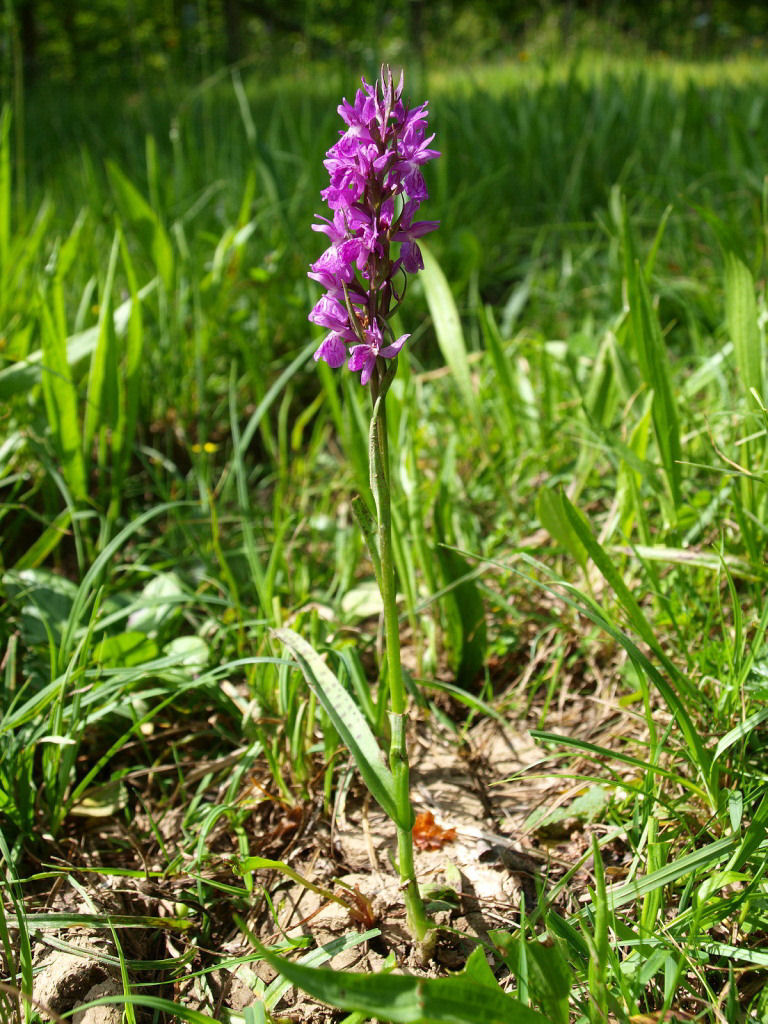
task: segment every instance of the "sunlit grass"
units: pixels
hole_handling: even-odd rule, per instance
[[[435,166],[428,215],[443,222],[402,313],[413,347],[391,391],[390,440],[398,486],[396,559],[402,624],[412,646],[412,694],[427,719],[446,722],[434,688],[461,684],[474,717],[498,695],[505,716],[530,706],[538,738],[558,770],[607,789],[601,838],[628,851],[626,877],[602,878],[577,906],[564,875],[506,952],[519,996],[540,1009],[549,997],[525,968],[527,935],[549,933],[572,973],[571,1021],[685,1009],[707,1020],[761,1021],[766,1005],[751,982],[765,964],[766,602],[765,181],[765,64],[745,57],[707,66],[586,54],[562,65],[526,60],[424,76],[443,158]],[[0,547],[2,570],[0,778],[8,898],[0,931],[8,981],[28,990],[32,969],[23,920],[34,928],[43,878],[29,859],[56,857],[85,814],[127,827],[139,807],[145,815],[134,837],[162,866],[137,865],[126,839],[105,839],[105,877],[125,864],[167,884],[182,912],[166,920],[168,978],[187,964],[168,951],[187,928],[215,946],[222,899],[243,915],[258,884],[232,866],[261,854],[255,824],[289,832],[297,808],[313,803],[328,817],[347,778],[332,724],[268,632],[289,626],[322,650],[376,732],[386,712],[374,685],[378,627],[366,604],[373,575],[350,504],[367,479],[367,410],[360,387],[313,364],[306,265],[319,251],[309,225],[322,181],[322,155],[334,139],[336,94],[351,93],[355,80],[259,84],[225,74],[181,96],[123,98],[120,118],[59,96],[29,98],[27,194],[13,188],[13,122],[6,120],[0,159]],[[568,687],[573,702],[610,702],[633,723],[626,737],[570,735],[558,725],[558,701]],[[512,693],[493,694],[498,679],[515,682]]]

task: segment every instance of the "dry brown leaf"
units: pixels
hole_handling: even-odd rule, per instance
[[[417,848],[435,850],[440,849],[443,845],[456,839],[456,830],[452,828],[444,829],[435,822],[432,811],[425,811],[417,814],[413,829],[413,841]]]

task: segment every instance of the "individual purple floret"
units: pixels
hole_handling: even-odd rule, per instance
[[[409,335],[395,339],[388,320],[405,291],[407,275],[424,268],[417,239],[439,226],[437,221],[414,221],[417,210],[428,195],[420,167],[440,154],[429,146],[434,136],[427,136],[427,103],[410,110],[402,102],[403,76],[395,87],[390,68],[385,66],[373,87],[363,80],[352,105],[345,99],[337,110],[347,126],[324,160],[331,182],[321,194],[331,212],[331,218],[319,217],[312,229],[327,235],[331,245],[310,267],[308,276],[327,289],[310,314],[308,319],[330,330],[314,355],[335,369],[347,362],[350,369],[361,374],[361,384],[369,383],[379,358],[395,358]],[[392,242],[400,246],[396,256],[391,253]]]
[[[361,384],[365,386],[371,378],[377,357],[392,358],[397,355],[405,342],[411,336],[407,334],[403,335],[387,347],[382,345],[381,333],[375,320],[370,329],[364,332],[366,342],[353,346],[348,363],[349,369],[353,371],[361,371]]]

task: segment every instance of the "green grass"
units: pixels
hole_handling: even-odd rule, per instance
[[[497,957],[512,973],[511,993],[554,1020],[600,1022],[683,1008],[702,1021],[764,1021],[766,954],[766,565],[768,396],[765,391],[766,66],[746,59],[710,67],[583,58],[560,67],[532,62],[412,76],[408,93],[429,96],[438,148],[425,215],[442,221],[400,317],[414,342],[389,395],[388,424],[398,498],[393,510],[403,626],[415,651],[412,697],[428,720],[444,720],[431,683],[458,684],[471,721],[490,703],[511,722],[529,707],[553,769],[608,791],[597,832],[607,858],[617,843],[626,855],[624,874],[612,881],[585,838],[582,860],[593,857],[592,891],[577,902],[563,874],[515,935],[498,936]],[[345,778],[336,730],[270,631],[290,627],[322,650],[378,735],[387,709],[373,686],[376,632],[351,609],[373,576],[350,502],[367,481],[368,406],[355,380],[311,362],[314,334],[306,318],[316,292],[304,272],[322,246],[309,228],[323,182],[322,156],[336,135],[336,103],[355,89],[355,79],[263,84],[225,75],[178,95],[26,96],[26,189],[21,194],[10,112],[0,130],[0,708],[0,806],[5,884],[0,930],[8,1020],[31,985],[30,935],[38,928],[67,928],[81,919],[46,907],[46,892],[84,884],[86,865],[70,852],[83,815],[105,814],[99,877],[115,880],[127,869],[172,893],[173,915],[146,924],[160,935],[154,967],[121,952],[125,977],[140,978],[124,995],[135,1019],[169,1019],[168,985],[188,973],[180,935],[201,945],[200,979],[219,965],[221,906],[245,915],[264,877],[224,870],[212,837],[224,835],[242,865],[263,855],[247,798],[256,777],[277,810],[313,805],[328,817]],[[623,739],[567,733],[556,711],[565,686],[576,704],[605,699],[634,723]],[[475,959],[457,984],[470,1007],[487,978]],[[344,1008],[382,1016],[390,984],[383,975],[379,990]],[[525,687],[496,700],[499,680],[524,675]],[[141,810],[137,852],[119,831]],[[553,973],[568,979],[566,997],[541,980]],[[276,984],[264,997],[267,1013],[277,1008]],[[151,869],[140,848],[158,851]],[[555,653],[537,660],[548,637]]]

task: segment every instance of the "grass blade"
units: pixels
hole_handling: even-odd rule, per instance
[[[734,346],[734,354],[744,396],[754,388],[759,396],[763,397],[763,348],[758,327],[758,312],[755,294],[755,284],[750,270],[733,252],[727,252],[725,258],[725,281],[726,317],[729,333]]]
[[[174,257],[172,244],[158,214],[124,173],[114,162],[108,160],[106,165],[109,179],[117,201],[124,215],[124,219],[134,226],[166,290],[170,292],[173,287]]]
[[[565,496],[560,491],[547,487],[543,487],[536,498],[536,510],[540,523],[553,539],[575,560],[582,570],[586,570],[587,558],[587,553],[576,532],[573,528],[564,508]]]
[[[11,201],[11,181],[10,140],[11,111],[9,105],[5,105],[0,114],[0,309],[5,309],[5,269],[8,265],[11,225],[10,221]]]
[[[25,910],[22,890],[14,869],[14,859],[2,831],[0,829],[0,853],[5,862],[4,879],[4,890],[7,894],[15,912],[14,916],[6,916],[5,909],[0,910],[0,938],[11,969],[18,968],[22,983],[21,990],[25,996],[24,1005],[24,1018],[27,1022],[31,1017],[28,997],[32,995],[33,987],[33,970],[29,923]],[[9,926],[15,930],[16,934],[11,941]],[[18,956],[18,964],[14,963],[14,951]]]
[[[92,356],[89,370],[87,396],[84,418],[83,433],[84,449],[89,451],[97,431],[101,435],[103,431],[115,432],[119,405],[117,390],[118,363],[111,296],[119,248],[119,237],[115,236],[113,242],[102,292],[96,347]]]
[[[739,837],[735,835],[730,835],[716,841],[701,849],[694,850],[691,854],[676,858],[650,874],[637,877],[628,882],[620,883],[605,890],[605,899],[607,907],[612,911],[635,901],[639,901],[656,890],[672,884],[690,873],[704,870],[718,863],[738,845]],[[580,917],[593,905],[589,904],[575,916]]]
[[[130,290],[130,309],[127,323],[121,408],[118,421],[119,427],[113,446],[115,461],[115,494],[120,495],[123,479],[129,467],[132,451],[132,446],[138,418],[144,336],[141,303],[137,281],[130,254],[123,232],[119,231],[121,252]]]
[[[635,260],[628,269],[628,292],[630,308],[630,320],[643,378],[653,394],[652,414],[656,439],[672,498],[676,508],[681,502],[681,474],[680,465],[682,457],[679,424],[673,390],[667,352],[657,315],[653,307],[645,278],[638,264]]]
[[[563,494],[563,506],[572,527],[594,562],[616,594],[629,617],[630,623],[659,659],[669,673],[672,680],[685,685],[686,680],[670,661],[657,639],[640,606],[608,555],[595,538],[581,515]],[[654,670],[652,674],[653,681],[670,709],[673,713],[690,749],[696,767],[701,774],[713,800],[712,757],[705,747],[684,703],[671,685],[659,672]]]
[[[53,442],[62,465],[62,472],[75,500],[87,500],[86,473],[78,426],[79,420],[75,387],[67,357],[67,339],[60,332],[44,299],[41,304],[42,350],[42,387],[48,422]]]
[[[424,263],[424,268],[420,275],[441,352],[445,361],[451,370],[466,406],[477,417],[479,413],[478,401],[472,383],[465,340],[457,307],[448,282],[439,264],[426,245],[422,243],[421,247]]]
[[[29,389],[39,383],[45,374],[45,349],[41,348],[30,354],[23,361],[9,365],[0,370],[0,401],[10,401],[15,394]],[[73,367],[92,354],[98,343],[99,329],[98,325],[68,337],[66,344],[66,359],[69,367]],[[124,333],[131,317],[133,304],[129,298],[114,311],[114,326],[118,337]],[[139,291],[138,298],[142,300],[157,288],[157,278],[154,278]]]

